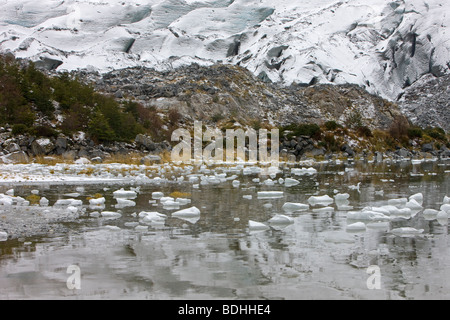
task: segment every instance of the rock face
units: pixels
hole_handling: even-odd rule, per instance
[[[78,75],[87,82],[93,82],[99,91],[114,94],[120,91],[124,96],[133,97],[145,106],[155,108],[163,113],[173,109],[177,110],[186,122],[196,120],[212,123],[220,120],[234,118],[245,124],[264,122],[279,126],[295,123],[315,123],[320,124],[328,120],[334,120],[345,125],[355,114],[360,117],[363,125],[373,128],[387,129],[395,116],[400,114],[399,108],[394,104],[377,96],[370,94],[361,87],[354,85],[318,85],[307,87],[296,85],[284,87],[264,82],[242,67],[223,65],[216,65],[209,67],[191,65],[167,72],[159,72],[152,69],[132,68],[115,71],[102,75],[83,72]],[[151,150],[151,146],[142,135],[137,143]]]

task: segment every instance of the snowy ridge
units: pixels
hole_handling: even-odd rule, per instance
[[[370,92],[395,100],[409,86],[428,73],[438,77],[449,73],[450,57],[449,2],[445,0],[404,0],[400,1],[372,0],[368,1],[356,0],[337,1],[331,0],[308,0],[295,2],[288,0],[220,0],[204,1],[182,0],[47,0],[38,2],[30,0],[0,0],[0,51],[13,53],[20,58],[31,58],[46,67],[61,70],[72,70],[83,68],[104,72],[134,66],[152,67],[160,70],[196,62],[202,65],[209,65],[217,62],[239,64],[264,79],[288,85],[292,83],[331,83],[338,84],[351,83],[363,86]]]

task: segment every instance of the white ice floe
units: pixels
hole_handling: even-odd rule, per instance
[[[425,219],[428,220],[432,220],[436,219],[437,215],[438,215],[439,211],[434,209],[425,209],[422,214]]]
[[[118,208],[132,207],[136,205],[136,202],[132,200],[123,198],[116,198],[117,204],[116,203],[115,207]]]
[[[6,241],[8,238],[8,234],[6,232],[0,231],[0,242]]]
[[[421,193],[417,193],[413,195],[412,194],[409,198],[409,202],[410,201],[413,199],[419,203],[421,205],[423,205],[423,194]]]
[[[152,199],[162,199],[160,198],[164,197],[164,193],[162,192],[152,192]]]
[[[122,216],[121,213],[117,212],[109,211],[103,211],[102,213],[101,211],[101,216],[106,218],[115,219],[120,218]]]
[[[100,198],[95,198],[89,199],[89,202],[90,206],[94,207],[97,206],[103,206],[105,203],[106,199],[103,197],[98,197]]]
[[[167,215],[156,212],[147,212],[143,211],[139,213],[139,217],[142,218],[142,222],[146,223],[163,222],[167,219]]]
[[[444,212],[450,213],[450,204],[444,203],[446,204],[442,204],[440,208],[441,211],[446,211]]]
[[[329,213],[334,212],[334,208],[329,206],[324,206],[326,207],[314,208],[313,207],[312,212],[317,213]]]
[[[257,194],[257,198],[260,199],[271,199],[282,198],[284,194],[283,191],[259,191]]]
[[[39,200],[39,202],[40,206],[45,207],[47,207],[49,204],[49,200],[47,198],[43,197]]]
[[[113,192],[113,197],[117,199],[118,198],[133,199],[137,197],[137,195],[136,191],[130,190],[124,190],[124,188],[122,188]]]
[[[389,199],[388,201],[388,205],[399,206],[403,206],[407,204],[408,200],[407,198],[399,198],[397,199]]]
[[[290,225],[294,223],[294,219],[284,215],[278,214],[276,215],[267,221],[267,222],[269,225],[271,227],[276,230],[280,230],[284,229]]]
[[[402,227],[400,228],[396,228],[391,230],[391,232],[392,234],[404,237],[407,237],[419,235],[423,233],[424,231],[424,229],[418,229],[410,227]]]
[[[364,220],[373,221],[388,221],[391,219],[390,217],[383,214],[383,213],[370,210],[363,210],[361,211],[351,211],[347,212],[347,219],[352,220],[361,220],[366,221]]]
[[[309,209],[309,205],[308,204],[298,203],[286,202],[282,207],[282,209],[286,212],[290,212],[303,211]]]
[[[350,224],[346,226],[346,231],[349,232],[356,232],[365,231],[366,229],[366,224],[362,222],[357,222]]]
[[[334,196],[336,202],[340,201],[349,200],[347,199],[351,196],[347,193],[342,194],[340,193],[339,193]]]
[[[174,212],[172,214],[173,217],[195,217],[200,216],[201,212],[200,211],[197,207],[194,206],[192,207]]]
[[[67,199],[59,199],[55,202],[54,206],[56,207],[69,206],[82,206],[82,200],[75,199],[71,198]]]
[[[263,223],[251,220],[249,220],[248,225],[250,231],[262,231],[270,229],[271,228],[267,225]]]
[[[284,178],[284,185],[287,187],[295,186],[301,183],[299,182],[301,181],[299,181],[295,179],[290,178],[286,178],[285,180]]]
[[[324,196],[311,196],[308,200],[308,201],[310,204],[311,205],[321,205],[326,206],[333,203],[334,202],[333,198],[332,198],[327,195],[322,195]]]
[[[443,200],[443,204],[450,204],[450,197],[446,196],[444,196]]]
[[[243,199],[251,200],[252,199],[252,195],[243,195]]]
[[[291,174],[300,176],[305,175],[313,175],[317,173],[317,170],[313,168],[291,168]]]
[[[410,208],[412,210],[421,210],[423,208],[421,204],[420,204],[414,199],[412,199],[408,201],[405,205],[405,207]]]

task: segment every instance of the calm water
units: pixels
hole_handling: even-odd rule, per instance
[[[365,231],[354,233],[347,232],[347,212],[335,209],[331,212],[314,212],[314,206],[309,210],[292,214],[294,222],[284,228],[256,232],[248,231],[248,220],[265,222],[277,213],[284,214],[281,208],[285,202],[307,203],[310,196],[327,194],[332,197],[337,192],[350,193],[349,204],[357,211],[364,207],[385,205],[389,199],[407,197],[418,192],[424,195],[424,208],[439,209],[445,195],[450,196],[450,161],[444,162],[427,162],[413,165],[408,162],[375,164],[360,163],[324,164],[316,165],[317,174],[310,176],[292,176],[287,168],[274,179],[290,177],[300,180],[300,185],[288,187],[276,183],[271,186],[256,181],[257,175],[240,175],[241,186],[235,188],[230,181],[212,185],[201,185],[197,189],[190,182],[167,182],[160,185],[143,185],[133,207],[121,208],[122,218],[116,219],[91,217],[87,214],[67,226],[71,230],[66,234],[0,242],[0,299],[7,299],[429,299],[450,299],[450,241],[447,221],[426,218],[420,213],[410,219],[396,219],[389,222],[369,225]],[[153,191],[160,191],[167,195],[175,191],[188,193],[192,203],[180,209],[195,206],[201,210],[200,219],[195,223],[171,217],[172,210],[166,210],[156,201],[155,206],[150,202]],[[50,186],[45,187],[33,186],[15,186],[16,195],[29,195],[31,189],[40,189],[40,194],[47,197],[51,204],[64,193],[75,192],[75,186]],[[136,231],[131,223],[140,221],[133,214],[142,211],[156,211],[169,215],[164,225],[150,226],[148,231]],[[122,187],[128,190],[132,185],[87,186],[79,197],[86,203],[86,196],[99,192],[106,197],[106,210],[117,211],[112,193]],[[81,289],[69,289],[66,282],[71,275],[67,270],[72,264],[79,267]],[[367,268],[374,265],[380,268],[380,288],[369,290]],[[422,235],[402,237],[393,234],[389,231],[399,227],[412,227],[425,230]],[[264,190],[283,191],[283,198],[262,200],[257,198],[257,192]],[[360,192],[349,188],[361,181]],[[9,186],[2,186],[0,192],[4,192]],[[86,213],[93,211],[86,205]]]

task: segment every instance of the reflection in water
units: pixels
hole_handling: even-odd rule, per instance
[[[121,208],[121,219],[107,219],[85,216],[67,226],[71,230],[68,234],[0,242],[0,299],[91,299],[95,298],[152,299],[396,299],[424,298],[450,299],[450,258],[447,221],[426,220],[420,213],[409,219],[397,219],[386,222],[368,223],[366,229],[359,232],[346,232],[347,212],[338,210],[313,212],[314,208],[292,214],[294,223],[278,230],[272,229],[261,232],[248,232],[248,220],[265,222],[276,214],[285,214],[281,208],[285,202],[308,203],[309,196],[342,193],[349,193],[349,204],[357,211],[366,206],[380,206],[386,204],[388,199],[407,197],[420,191],[424,196],[424,208],[439,209],[444,195],[449,195],[449,163],[427,162],[417,165],[404,163],[317,165],[318,173],[311,176],[291,176],[289,168],[275,178],[290,177],[300,180],[300,185],[286,187],[278,183],[268,186],[254,179],[256,175],[240,176],[240,187],[233,186],[230,181],[193,188],[191,183],[169,183],[159,186],[143,185],[135,206]],[[166,195],[178,191],[190,194],[191,204],[201,210],[200,218],[195,224],[169,216],[172,210],[165,210],[161,204],[149,202],[153,191],[162,191]],[[140,221],[135,215],[141,211],[157,211],[169,217],[163,225],[149,227],[148,231],[136,231],[130,222]],[[108,190],[90,185],[80,197],[100,192],[106,199],[106,211],[116,204],[111,192],[125,186],[110,186]],[[68,266],[79,265],[81,272],[81,290],[69,290],[66,285]],[[366,269],[373,265],[380,266],[381,290],[368,290]],[[52,203],[62,194],[73,192],[74,186],[59,186],[40,190]],[[425,230],[421,235],[403,237],[391,234],[390,230],[401,227],[412,227]],[[283,191],[283,199],[257,199],[257,191]],[[28,194],[31,187],[16,187],[17,194]],[[349,187],[361,182],[359,191]]]

